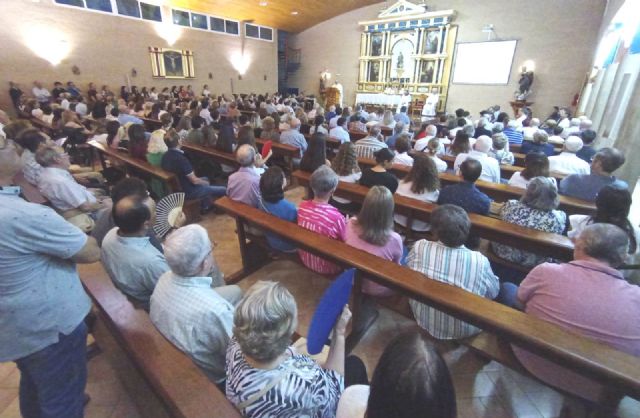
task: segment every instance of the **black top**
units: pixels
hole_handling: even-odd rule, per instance
[[[364,186],[371,187],[378,185],[384,186],[388,188],[392,193],[395,193],[398,187],[398,179],[392,174],[388,172],[376,172],[369,168],[363,171],[359,183]]]

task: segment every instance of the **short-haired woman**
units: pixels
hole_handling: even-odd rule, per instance
[[[446,364],[433,345],[424,335],[416,331],[411,331],[402,334],[393,339],[385,349],[374,372],[370,386],[362,385],[351,386],[344,391],[339,403],[336,418],[415,418],[419,417],[456,418],[456,404],[455,391],[450,373]]]
[[[524,154],[528,154],[535,151],[543,153],[549,157],[555,155],[555,149],[553,144],[549,143],[549,137],[548,133],[542,130],[539,130],[534,133],[533,137],[533,141],[524,141],[521,147],[520,152]]]
[[[448,167],[447,163],[438,157],[438,155],[441,151],[442,147],[440,138],[435,137],[429,140],[425,153],[433,160],[439,173],[447,171]]]
[[[274,142],[280,142],[280,135],[276,127],[276,123],[272,117],[268,116],[262,119],[262,130],[260,136],[262,139],[271,140]]]
[[[420,153],[415,156],[413,165],[410,171],[404,179],[400,182],[396,193],[405,196],[425,202],[438,202],[440,183],[437,169],[433,160],[427,155]],[[411,230],[422,232],[427,231],[431,228],[428,223],[418,220],[414,220],[411,225]],[[407,216],[397,214],[393,217],[397,223],[407,228]]]
[[[394,155],[394,153],[387,148],[383,148],[373,153],[377,164],[374,167],[363,170],[362,176],[359,182],[360,184],[368,187],[372,187],[376,185],[381,185],[387,187],[394,194],[398,187],[398,179],[393,174],[388,172],[387,169],[391,168]]]
[[[400,264],[403,254],[403,246],[401,236],[393,230],[394,199],[392,194],[385,186],[374,186],[369,190],[358,215],[350,219],[346,226],[345,242],[352,246],[387,260]],[[363,291],[367,294],[374,296],[390,296],[396,293],[391,290],[368,280],[363,283]]]
[[[345,340],[345,330],[351,315],[346,307],[335,325],[330,352],[323,368],[311,358],[300,354],[290,345],[292,336],[297,326],[297,307],[295,299],[284,286],[276,282],[259,281],[251,287],[236,308],[233,323],[233,335],[226,354],[226,397],[248,418],[309,417],[327,418],[335,416],[338,402],[344,386],[345,362],[344,344]]]
[[[413,166],[414,160],[408,153],[411,149],[410,140],[410,136],[407,134],[400,134],[396,140],[395,145],[395,149],[396,153],[392,161],[393,164],[397,164],[409,166]]]
[[[341,144],[335,157],[332,164],[332,167],[341,182],[353,183],[357,183],[361,177],[362,174],[358,165],[356,153],[353,143],[349,141]],[[349,212],[353,212],[358,211],[360,206],[358,204],[346,199],[335,196],[333,196],[330,202],[331,204],[342,211]]]
[[[297,223],[297,209],[295,205],[284,198],[284,189],[286,186],[286,179],[283,170],[277,166],[273,166],[268,169],[262,175],[259,183],[261,195],[261,209],[265,212],[287,221]],[[292,252],[296,250],[296,246],[274,234],[268,233],[266,237],[269,244],[273,249],[283,252]]]
[[[396,122],[394,119],[393,113],[389,109],[385,110],[381,124],[382,126],[394,129]]]
[[[324,165],[314,171],[310,179],[310,186],[313,192],[313,198],[302,202],[299,206],[298,213],[298,225],[306,229],[337,240],[344,241],[346,226],[345,218],[336,208],[328,203],[338,185],[338,177],[332,169]],[[299,250],[300,258],[306,267],[320,274],[334,275],[342,271],[341,267],[305,251]]]
[[[533,151],[525,156],[525,169],[519,172],[515,172],[510,179],[508,185],[525,189],[526,189],[531,179],[538,177],[543,177],[547,178],[556,185],[556,178],[550,177],[549,164],[548,158],[543,152]]]
[[[556,209],[559,203],[559,199],[556,184],[546,177],[535,177],[529,183],[525,193],[520,200],[510,200],[505,203],[500,212],[501,219],[510,223],[535,230],[557,234],[561,234],[565,231],[567,218],[565,212]],[[539,255],[498,243],[492,243],[492,250],[499,257],[513,263],[526,267],[533,267],[549,260],[549,257]],[[512,280],[517,281],[525,277],[523,273],[517,274],[513,273]],[[507,275],[498,273],[501,278],[506,279]]]
[[[497,133],[492,135],[492,149],[489,153],[489,155],[497,160],[500,165],[513,165],[515,159],[513,154],[508,149],[508,139],[504,133]]]

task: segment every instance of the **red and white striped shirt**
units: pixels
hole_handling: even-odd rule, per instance
[[[346,223],[344,216],[334,207],[327,203],[319,203],[312,200],[303,201],[299,206],[298,211],[298,225],[304,228],[328,237],[342,241],[345,239]],[[326,260],[305,251],[299,250],[300,257],[304,265],[308,268],[316,272],[323,274],[336,274],[342,271],[342,268]]]

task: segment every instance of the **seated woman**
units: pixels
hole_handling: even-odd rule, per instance
[[[330,351],[326,362],[323,367],[307,356],[299,354],[290,344],[292,336],[297,326],[297,308],[295,299],[281,283],[268,281],[258,281],[247,292],[236,308],[233,323],[233,335],[226,354],[226,396],[246,418],[313,417],[325,418],[334,417],[339,399],[344,387],[345,361],[345,329],[352,315],[346,306],[335,326]]]
[[[354,146],[352,142],[345,142],[339,146],[338,152],[333,161],[332,167],[339,178],[339,181],[350,183],[357,183],[362,174],[359,167]],[[330,202],[332,205],[344,212],[354,212],[359,210],[359,205],[349,200],[335,196],[333,196]]]
[[[205,120],[201,117],[196,115],[192,118],[186,117],[181,118],[181,122],[187,118],[189,119],[190,125],[185,135],[178,131],[179,136],[185,143],[190,144],[196,145],[205,146],[204,136],[201,127],[205,124]],[[183,128],[187,128],[184,125]]]
[[[407,134],[400,134],[396,140],[395,147],[396,153],[392,161],[393,164],[398,164],[408,166],[413,166],[414,160],[408,153],[411,149],[410,140],[410,136]]]
[[[414,163],[409,173],[400,183],[396,193],[400,195],[427,202],[438,202],[440,183],[437,169],[433,160],[425,154],[417,154],[414,159]],[[411,227],[412,230],[422,232],[429,231],[430,227],[425,221],[413,220]],[[407,216],[396,214],[394,217],[395,222],[407,228]]]
[[[345,237],[345,242],[352,246],[387,260],[400,264],[403,256],[403,245],[401,236],[393,230],[394,199],[389,189],[383,186],[373,186],[368,192],[361,209],[357,217],[352,217],[347,223]],[[396,294],[392,290],[368,280],[363,283],[363,291],[367,294],[374,296],[390,296]]]
[[[348,125],[348,129],[351,131],[367,132],[366,119],[363,118],[360,113],[356,113],[356,114],[352,116]]]
[[[128,130],[128,147],[130,155],[141,160],[145,160],[147,155],[148,151],[147,141],[144,128],[142,125],[136,124],[132,124]]]
[[[437,171],[440,173],[447,171],[448,167],[447,163],[438,157],[442,148],[441,139],[436,137],[429,140],[425,153],[433,160],[436,165]]]
[[[415,134],[414,139],[417,140],[424,138],[426,138],[427,134],[427,128],[429,125],[429,123],[427,122],[423,122],[418,132]]]
[[[383,148],[373,153],[377,164],[374,167],[365,169],[363,172],[359,182],[360,184],[368,187],[372,187],[376,185],[381,185],[387,187],[394,194],[398,187],[398,179],[393,174],[388,172],[387,169],[391,168],[394,155],[388,148]]]
[[[326,135],[321,133],[315,133],[311,138],[308,145],[308,148],[301,159],[299,168],[303,171],[310,172],[314,172],[319,167],[323,165],[331,166],[331,164],[326,157]]]
[[[510,200],[505,203],[500,212],[501,219],[507,222],[524,227],[545,232],[560,234],[564,232],[567,218],[565,212],[556,209],[560,203],[556,186],[550,179],[543,177],[534,177],[529,183],[525,193],[520,200]],[[521,266],[531,268],[550,260],[549,257],[539,255],[498,243],[491,243],[492,250],[498,257]],[[506,271],[504,275],[498,272],[499,276],[507,281],[509,275],[513,281],[519,281],[524,277],[524,273],[512,271],[513,275]],[[498,271],[505,268],[502,266],[495,266]]]
[[[556,179],[550,176],[548,157],[543,152],[532,151],[525,156],[525,169],[519,172],[514,173],[508,182],[510,186],[526,189],[531,179],[538,177],[543,177],[547,178],[556,185]]]
[[[599,223],[609,223],[617,226],[627,233],[630,242],[628,254],[629,254],[626,264],[640,264],[640,228],[632,225],[628,219],[632,202],[631,194],[628,189],[619,187],[615,185],[607,185],[600,189],[596,198],[596,212],[594,216],[576,214],[569,216],[569,220],[571,229],[568,233],[569,238],[575,240],[579,235],[583,229],[589,225]],[[633,282],[637,284],[640,275],[638,270],[622,270],[625,277],[634,279]]]
[[[455,390],[448,367],[431,342],[422,333],[415,331],[409,331],[394,338],[386,347],[373,374],[370,386],[362,385],[354,385],[347,388],[340,398],[336,418],[415,418],[419,417],[456,418],[456,403]]]
[[[548,156],[555,156],[555,149],[553,145],[549,143],[549,136],[546,131],[541,130],[537,130],[533,135],[533,141],[524,141],[521,147],[520,153],[527,154],[531,152],[541,152]]]
[[[489,155],[497,160],[500,165],[513,165],[515,159],[513,154],[508,149],[508,139],[505,134],[501,133],[497,133],[492,135],[492,149],[489,153]]]
[[[467,154],[471,151],[471,147],[468,135],[461,131],[458,131],[453,141],[448,148],[445,153],[445,155],[453,156],[457,156],[464,153]]]
[[[324,125],[325,119],[323,115],[320,114],[314,117],[314,124],[311,128],[310,130],[310,134],[319,133],[323,133],[328,136],[329,132],[325,126],[324,128]]]
[[[303,201],[298,207],[298,225],[304,228],[331,238],[344,241],[346,226],[345,217],[328,202],[338,186],[338,177],[328,166],[322,165],[310,177],[310,186],[313,193],[313,199]],[[300,259],[306,267],[320,274],[334,275],[342,271],[341,267],[305,251],[299,250]]]
[[[81,122],[77,114],[69,109],[62,112],[62,134],[68,138],[67,144],[80,144],[86,142],[87,137],[92,134]]]
[[[282,169],[277,165],[266,170],[264,174],[260,177],[261,209],[265,212],[287,221],[297,223],[297,209],[295,205],[284,198],[284,189],[286,186],[286,178]],[[272,248],[278,251],[290,253],[296,251],[296,246],[288,241],[284,240],[277,235],[269,233],[266,237],[269,244]]]
[[[149,163],[155,166],[160,166],[163,155],[169,150],[164,140],[167,131],[171,128],[173,120],[172,116],[168,113],[164,113],[160,116],[160,120],[162,127],[156,130],[151,134],[147,149],[147,159]]]
[[[182,140],[185,140],[192,127],[192,117],[188,115],[184,115],[180,118],[178,123],[175,129]]]
[[[116,149],[121,146],[120,144],[123,136],[123,132],[121,129],[121,124],[117,121],[108,121],[106,124],[106,142],[109,147],[113,149]],[[127,145],[126,142],[128,141],[122,141],[125,142],[121,145]]]

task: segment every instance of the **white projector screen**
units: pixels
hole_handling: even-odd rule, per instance
[[[515,39],[510,41],[497,41],[470,43],[457,43],[456,54],[453,75],[453,83],[464,84],[478,84],[501,85],[508,84],[509,79],[517,42]]]

